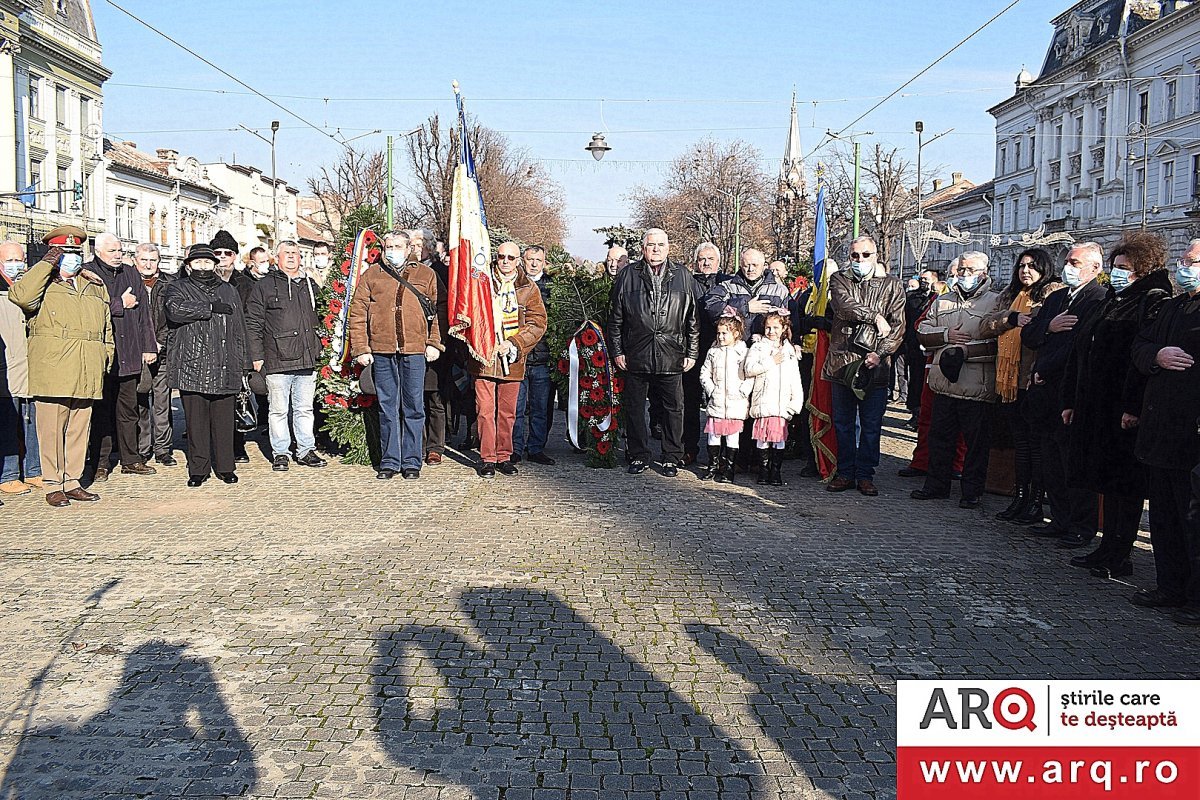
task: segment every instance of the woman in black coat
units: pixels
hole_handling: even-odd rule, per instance
[[[1146,378],[1132,363],[1131,348],[1139,331],[1154,320],[1162,306],[1172,296],[1172,285],[1166,268],[1167,246],[1158,236],[1141,231],[1127,234],[1111,253],[1110,293],[1100,314],[1093,315],[1091,325],[1077,332],[1063,385],[1063,421],[1068,425],[1070,478],[1072,485],[1104,494],[1102,543],[1095,551],[1071,560],[1072,565],[1091,568],[1094,574],[1105,578],[1132,575],[1131,555],[1147,493],[1142,467],[1133,455]]]
[[[188,440],[188,487],[199,487],[208,479],[211,469],[225,484],[235,483],[234,438],[236,396],[242,388],[242,375],[249,367],[242,304],[238,291],[215,274],[216,256],[207,245],[198,244],[191,247],[184,261],[186,275],[170,285],[163,296],[170,334],[167,365],[167,385],[179,390],[184,409]]]

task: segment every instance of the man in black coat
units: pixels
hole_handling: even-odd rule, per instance
[[[625,374],[624,406],[628,423],[628,473],[640,474],[648,468],[650,434],[646,411],[647,399],[661,404],[663,430],[662,451],[664,476],[675,477],[684,454],[682,442],[683,404],[682,375],[695,366],[699,351],[699,327],[694,279],[685,267],[668,260],[669,242],[665,231],[653,227],[644,233],[642,258],[621,270],[613,284],[607,333],[614,362]]]
[[[699,330],[699,349],[696,363],[691,370],[684,373],[682,382],[684,402],[683,436],[684,464],[694,463],[700,451],[701,426],[700,419],[703,402],[703,393],[699,376],[701,367],[716,337],[716,323],[706,314],[698,310]],[[715,286],[728,280],[730,276],[721,272],[721,252],[712,242],[704,242],[697,246],[694,254],[692,276],[696,283],[696,298],[702,298]]]
[[[156,470],[146,464],[139,449],[137,387],[144,364],[153,364],[159,356],[148,293],[138,270],[122,265],[122,247],[119,238],[110,233],[101,233],[95,238],[94,259],[83,267],[103,280],[109,295],[116,353],[112,369],[105,379],[103,397],[94,410],[91,444],[95,481],[106,481],[111,468],[111,456],[115,440],[121,463],[121,473],[152,475]]]
[[[907,389],[906,406],[911,415],[908,426],[912,431],[917,429],[922,392],[925,382],[926,357],[921,348],[916,330],[917,324],[937,296],[936,285],[939,280],[939,275],[935,270],[927,269],[920,272],[918,288],[910,290],[905,294],[905,327],[904,338],[901,349],[907,374]]]
[[[1068,481],[1069,432],[1062,418],[1062,387],[1076,329],[1088,326],[1103,308],[1109,291],[1095,279],[1103,270],[1103,249],[1093,241],[1074,245],[1068,253],[1062,275],[1065,287],[1050,294],[1037,314],[1021,331],[1023,345],[1036,351],[1031,384],[1027,397],[1027,408],[1032,418],[1031,423],[1040,433],[1045,488],[1051,511],[1051,523],[1033,526],[1030,530],[1035,535],[1059,539],[1058,546],[1065,548],[1083,547],[1096,535],[1098,516],[1098,496],[1094,490],[1070,487]]]
[[[296,443],[295,462],[303,466],[320,468],[328,463],[315,452],[313,399],[316,391],[316,366],[322,352],[317,327],[316,297],[320,287],[302,272],[298,244],[286,240],[278,245],[276,256],[278,269],[269,273],[255,285],[246,304],[246,323],[247,344],[253,369],[265,375],[268,388],[270,440],[273,452],[272,469],[277,472],[288,471],[291,440],[288,422],[290,408],[292,430]]]
[[[165,311],[165,289],[175,279],[161,272],[159,266],[160,255],[158,247],[151,243],[142,243],[135,249],[135,264],[148,294],[159,358],[152,364],[147,364],[145,377],[149,383],[138,387],[138,428],[139,450],[145,461],[152,455],[162,466],[175,466],[176,462],[172,451],[173,433],[171,391],[166,379],[165,356],[168,329]]]
[[[1157,588],[1137,592],[1130,601],[1144,607],[1181,607],[1172,618],[1182,625],[1200,625],[1200,516],[1193,500],[1192,473],[1200,461],[1200,372],[1195,364],[1200,355],[1200,239],[1193,239],[1175,271],[1175,280],[1183,292],[1165,303],[1154,322],[1142,331],[1132,347],[1133,364],[1147,376],[1135,454],[1146,467],[1149,490],[1151,539],[1156,568]]]

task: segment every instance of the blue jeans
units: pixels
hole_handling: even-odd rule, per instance
[[[837,476],[853,480],[872,480],[880,460],[880,442],[883,417],[886,410],[888,390],[886,386],[869,389],[862,401],[858,400],[853,391],[840,382],[831,382],[832,396],[832,414],[837,443]]]
[[[269,436],[274,457],[286,456],[290,453],[291,437],[293,432],[296,440],[296,456],[301,459],[315,449],[314,424],[314,402],[316,387],[316,371],[299,371],[266,375],[269,409],[268,422]],[[291,411],[291,432],[288,425],[289,407]]]
[[[528,447],[528,454],[538,454],[544,451],[553,420],[552,411],[554,388],[550,378],[549,365],[526,365],[525,375],[519,390],[513,439],[513,454],[523,455]]]
[[[425,420],[424,399],[424,385],[426,370],[426,361],[423,354],[378,354],[373,354],[373,374],[379,405],[381,446],[382,456],[379,469],[420,469],[422,461],[422,444]]]
[[[0,473],[0,483],[41,476],[40,452],[35,425],[35,405],[33,400],[9,397],[0,397],[0,459],[2,466]]]

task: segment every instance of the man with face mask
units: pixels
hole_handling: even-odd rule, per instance
[[[872,237],[862,235],[850,243],[850,266],[837,271],[829,280],[830,291],[829,314],[832,320],[829,347],[822,372],[824,379],[831,382],[833,419],[837,442],[837,473],[826,487],[827,491],[840,492],[856,487],[865,497],[879,494],[872,480],[879,463],[881,428],[886,407],[891,358],[901,345],[903,338],[904,286],[898,279],[888,276],[878,261],[878,249]],[[844,382],[852,374],[856,375],[862,396]],[[868,371],[863,381],[862,370]]]
[[[424,383],[425,417],[422,451],[425,455],[425,464],[435,466],[441,463],[444,455],[449,398],[453,380],[451,374],[452,358],[435,358],[427,362]],[[409,236],[408,257],[430,267],[437,279],[437,299],[436,308],[440,331],[449,330],[446,285],[449,279],[447,266],[434,250],[434,236],[429,229],[413,229],[406,232]]]
[[[331,249],[330,245],[324,242],[319,242],[313,247],[312,266],[310,272],[310,276],[317,282],[319,286],[324,286],[328,276],[331,264]]]
[[[80,486],[87,451],[93,404],[103,396],[104,378],[114,360],[115,349],[108,293],[101,278],[83,269],[82,248],[87,233],[75,226],[62,226],[51,231],[42,241],[50,247],[45,256],[9,288],[9,300],[25,312],[28,322],[28,392],[35,399],[37,435],[46,500],[53,507],[65,507],[73,500],[86,502],[100,499]]]
[[[928,379],[933,398],[929,439],[929,469],[923,488],[912,491],[911,498],[922,500],[949,497],[957,439],[961,432],[967,444],[967,453],[962,472],[960,508],[977,508],[985,486],[990,443],[988,438],[987,415],[989,405],[996,402],[995,375],[996,333],[986,334],[982,330],[985,319],[999,307],[999,293],[992,291],[987,269],[989,257],[981,252],[967,252],[960,258],[954,274],[958,279],[955,289],[935,301],[917,326],[920,343],[933,354]]]
[[[93,424],[91,450],[95,481],[106,481],[111,468],[110,459],[115,444],[119,451],[122,474],[151,475],[156,471],[146,464],[138,445],[138,429],[137,387],[144,366],[155,362],[159,356],[149,298],[145,285],[136,268],[123,266],[120,240],[112,233],[102,233],[96,236],[94,258],[84,267],[104,281],[108,292],[116,349],[116,360],[106,380],[103,398],[96,408]]]
[[[239,292],[244,305],[258,281],[267,275],[271,268],[270,257],[266,249],[257,245],[248,252],[246,270],[234,273],[231,282]]]
[[[157,246],[151,243],[142,243],[135,249],[135,266],[141,277],[148,293],[159,357],[153,364],[146,365],[142,381],[149,380],[149,386],[139,386],[138,403],[138,430],[139,450],[146,461],[152,455],[158,463],[164,466],[176,466],[172,450],[173,431],[170,388],[167,384],[163,356],[167,342],[167,325],[164,300],[164,290],[174,279],[160,272],[159,266],[160,254]]]
[[[17,242],[7,241],[0,244],[0,358],[0,494],[27,494],[34,488],[41,488],[41,467],[36,432],[36,409],[29,393],[26,319],[20,308],[8,301],[9,287],[26,272],[25,249]]]
[[[1073,245],[1066,258],[1061,280],[1067,285],[1049,294],[1037,314],[1021,331],[1022,345],[1036,351],[1030,387],[1026,396],[1026,409],[1041,445],[1043,477],[1051,518],[1050,523],[1029,528],[1033,535],[1059,539],[1059,546],[1071,549],[1087,545],[1096,535],[1098,516],[1098,498],[1095,491],[1068,486],[1069,431],[1063,419],[1062,386],[1077,327],[1091,325],[1103,308],[1109,291],[1095,280],[1103,270],[1104,254],[1100,246],[1092,241]]]
[[[916,430],[918,424],[922,390],[925,382],[926,356],[920,345],[916,329],[917,323],[927,311],[933,301],[938,295],[936,288],[939,278],[938,273],[934,270],[926,269],[920,273],[917,287],[906,292],[905,301],[905,332],[902,347],[907,378],[908,391],[906,399],[906,406],[911,415],[908,425],[910,430]]]
[[[376,479],[389,480],[400,474],[406,481],[420,478],[425,417],[424,390],[427,364],[440,358],[444,351],[439,320],[436,311],[439,294],[437,277],[429,267],[415,260],[410,260],[408,234],[395,230],[383,236],[383,259],[363,272],[351,303],[348,324],[351,356],[360,364],[371,368],[379,404],[381,449],[382,455]]]

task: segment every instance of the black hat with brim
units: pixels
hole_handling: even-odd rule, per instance
[[[206,244],[195,244],[190,247],[183,261],[183,265],[188,265],[194,260],[203,258],[213,261],[215,265],[218,259],[216,255],[210,247]]]

